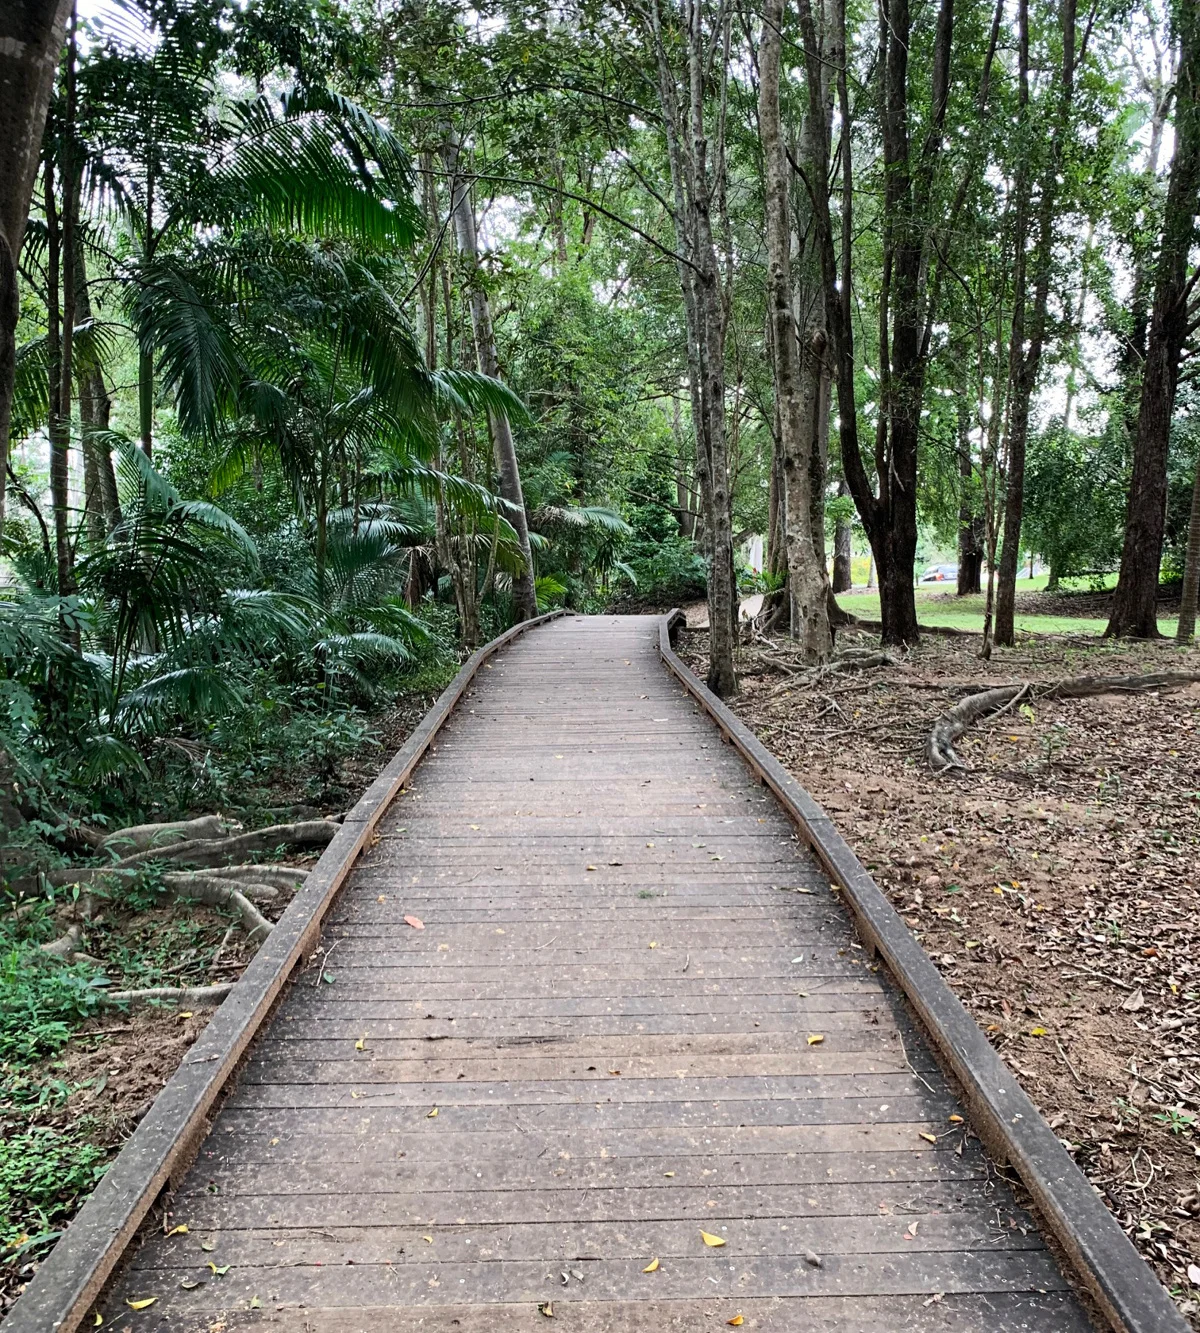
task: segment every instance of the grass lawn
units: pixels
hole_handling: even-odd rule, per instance
[[[953,584],[927,584],[916,587],[918,621],[923,625],[949,627],[982,632],[985,598],[982,594],[959,598],[954,595]],[[1017,632],[1086,635],[1102,635],[1107,623],[1105,619],[1023,614],[1018,606],[1015,618]],[[850,613],[866,619],[879,620],[880,606],[878,591],[856,591],[838,596],[839,604]],[[1048,576],[1041,575],[1032,579],[1017,580],[1017,594],[1044,590]],[[1177,623],[1174,618],[1159,618],[1160,631],[1169,636],[1174,635]]]

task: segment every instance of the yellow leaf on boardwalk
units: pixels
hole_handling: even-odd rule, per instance
[[[147,1298],[135,1300],[127,1299],[127,1304],[132,1310],[139,1311],[148,1308],[156,1302],[157,1297],[149,1297]]]
[[[810,1034],[807,1039],[807,1044],[811,1046],[822,1044],[825,1039],[823,1034]]]
[[[701,1230],[700,1234],[705,1245],[709,1247],[719,1247],[723,1246],[727,1243],[725,1239],[708,1232]]]
[[[651,1261],[642,1271],[644,1273],[652,1273],[658,1271],[660,1264],[659,1258],[655,1257]]]
[[[367,1038],[367,1034],[364,1033],[362,1037],[355,1042],[355,1051],[361,1051],[365,1050],[365,1045]]]
[[[728,1326],[741,1327],[744,1323],[744,1316],[739,1313],[727,1321]]]
[[[187,1224],[179,1224],[167,1233],[168,1237],[179,1235],[188,1234],[189,1229]]]

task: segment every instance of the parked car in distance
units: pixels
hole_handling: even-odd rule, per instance
[[[930,565],[920,577],[919,583],[939,582],[953,582],[957,580],[958,572],[958,565]]]

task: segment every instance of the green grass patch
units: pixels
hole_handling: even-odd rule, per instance
[[[953,592],[953,584],[919,585],[915,591],[918,619],[922,625],[947,627],[982,633],[986,598],[984,594],[956,597]],[[1018,607],[1013,621],[1018,632],[1048,634],[1103,635],[1108,619],[1077,616],[1025,614]],[[876,620],[880,619],[880,600],[878,591],[838,594],[838,602],[847,612],[865,619]],[[1044,590],[1048,575],[1040,575],[1033,579],[1017,580],[1017,594]],[[1177,618],[1159,618],[1159,631],[1169,636],[1175,633]]]

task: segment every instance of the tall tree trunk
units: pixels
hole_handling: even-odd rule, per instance
[[[64,275],[63,250],[64,228],[57,201],[55,176],[52,159],[48,159],[44,171],[45,210],[47,239],[47,286],[48,410],[47,429],[50,453],[49,475],[54,525],[57,593],[64,598],[75,592],[69,487],[69,455],[71,402],[69,372],[71,338],[66,326],[73,317],[73,282],[66,282],[64,292],[59,280]],[[63,396],[64,383],[69,388],[64,402]]]
[[[78,396],[81,428],[81,441],[85,460],[86,502],[90,538],[95,545],[121,521],[120,501],[110,452],[106,445],[96,444],[94,434],[109,431],[112,405],[98,360],[88,360],[77,369]],[[86,262],[82,246],[77,246],[75,268],[76,318],[78,326],[89,323],[92,317]]]
[[[28,217],[48,107],[63,41],[71,0],[6,0],[0,7],[0,535],[4,525],[5,493],[16,360],[16,331],[19,318],[18,262]]]
[[[958,410],[958,450],[960,482],[960,500],[958,524],[958,556],[957,595],[962,596],[977,594],[981,591],[982,538],[982,521],[975,512],[971,490],[973,471],[969,436],[970,416],[965,393]]]
[[[1176,638],[1179,643],[1190,643],[1194,640],[1198,598],[1200,594],[1200,456],[1198,456],[1193,484],[1183,578],[1182,594]]]
[[[470,307],[479,371],[493,378],[500,378],[499,365],[489,300],[479,267],[477,230],[469,182],[461,177],[459,144],[450,136],[444,150],[447,169],[451,175],[451,210],[454,216],[459,249],[470,267]],[[537,616],[533,563],[526,512],[515,445],[510,424],[506,416],[489,411],[488,418],[502,497],[509,507],[506,517],[515,529],[524,568],[513,580],[513,601],[515,617],[519,622]]]
[[[831,647],[824,562],[819,560],[812,526],[813,504],[812,487],[813,455],[818,446],[818,421],[821,405],[819,370],[806,376],[807,394],[801,375],[801,355],[792,308],[791,249],[788,166],[781,130],[779,89],[782,45],[783,0],[766,0],[759,54],[760,85],[759,121],[764,161],[769,314],[771,319],[774,380],[786,498],[786,541],[791,635],[798,640],[803,661],[816,664],[828,660]],[[823,342],[803,351],[819,367],[825,349]]]
[[[836,593],[849,592],[852,587],[852,526],[850,518],[838,518],[835,525],[834,544],[834,556],[832,576],[832,592]],[[845,481],[841,480],[838,490],[839,498],[849,494]]]
[[[1164,214],[1162,240],[1155,271],[1155,290],[1143,370],[1122,557],[1106,636],[1158,638],[1157,597],[1167,493],[1167,464],[1170,433],[1181,357],[1189,325],[1189,253],[1195,237],[1195,216],[1200,207],[1200,10],[1182,0],[1173,7],[1173,24],[1180,47],[1180,64],[1176,85],[1175,150]]]
[[[1016,187],[1016,226],[1012,330],[1010,345],[1010,390],[1003,538],[998,575],[994,643],[1011,647],[1015,640],[1015,588],[1020,560],[1025,464],[1033,394],[1036,387],[1045,340],[1059,181],[1074,97],[1076,66],[1076,0],[1062,0],[1060,9],[1062,51],[1058,102],[1046,167],[1042,175],[1034,259],[1032,307],[1027,306],[1026,251],[1032,172],[1029,162],[1031,115],[1029,95],[1029,0],[1021,0],[1018,13],[1019,121],[1023,143]]]
[[[711,190],[704,123],[705,50],[701,6],[694,0],[687,0],[684,11],[687,53],[682,104],[664,40],[658,0],[649,0],[649,34],[657,60],[660,100],[672,186],[676,249],[686,318],[689,382],[695,440],[696,477],[700,490],[705,552],[708,564],[709,654],[708,686],[724,698],[737,691],[734,652],[737,606],[733,564],[732,530],[724,396],[725,315],[720,275],[710,216]]]

